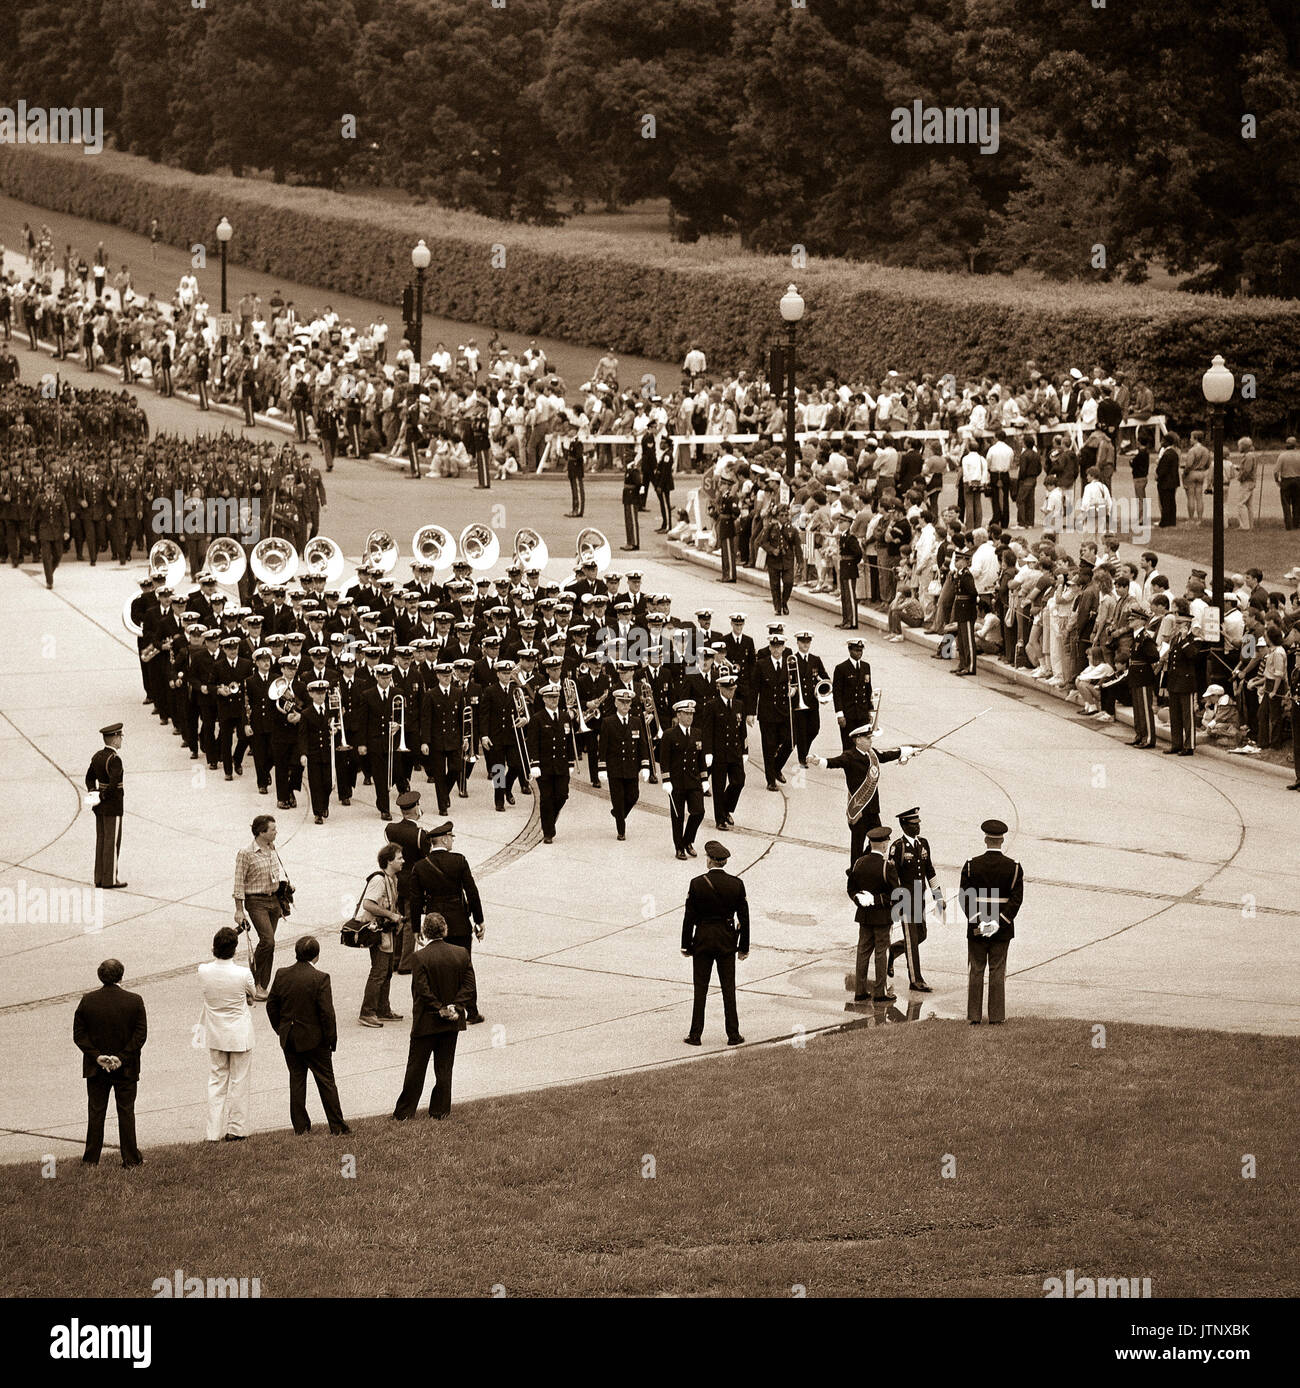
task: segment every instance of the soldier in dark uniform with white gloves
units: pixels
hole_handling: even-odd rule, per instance
[[[635,696],[631,688],[621,687],[612,693],[613,710],[601,722],[599,733],[599,757],[604,766],[611,802],[611,815],[615,818],[618,841],[625,841],[627,816],[639,800],[640,780],[648,778],[649,757],[654,753],[647,745],[641,720],[633,716],[632,709]]]
[[[919,953],[920,944],[927,938],[925,894],[928,890],[942,918],[945,898],[937,884],[937,876],[928,840],[920,836],[920,808],[912,808],[897,815],[902,833],[890,846],[888,857],[898,875],[901,890],[895,919],[901,918],[903,943],[891,943],[889,953],[889,973],[892,978],[894,961],[899,953],[905,954],[911,992],[932,992],[922,976]]]
[[[119,753],[122,743],[123,725],[119,722],[99,729],[105,745],[91,758],[85,777],[86,789],[97,797],[93,807],[96,824],[94,886],[109,890],[127,886],[117,878],[124,810],[124,769]]]
[[[748,958],[750,923],[744,881],[724,869],[731,853],[724,844],[712,839],[704,845],[708,870],[690,883],[684,910],[681,943],[682,955],[693,958],[694,1000],[690,1030],[684,1042],[700,1046],[710,979],[715,964],[723,1000],[727,1045],[739,1045],[745,1041],[739,1029],[735,989],[735,961]]]
[[[847,893],[857,906],[855,918],[860,928],[856,959],[854,1001],[893,1001],[896,995],[889,989],[887,979],[889,939],[899,879],[885,848],[892,831],[886,826],[876,825],[868,831],[869,850],[857,859],[847,873]],[[874,987],[869,986],[869,970],[873,954],[875,961]]]
[[[324,678],[309,681],[307,685],[309,700],[304,706],[298,728],[298,749],[301,763],[306,769],[314,823],[320,825],[328,818],[330,797],[332,789],[333,712],[326,703],[331,687],[330,681]]]
[[[538,787],[539,807],[544,844],[554,842],[558,817],[568,799],[570,762],[568,716],[558,707],[562,689],[558,683],[548,683],[539,690],[541,705],[530,720],[526,733],[531,775]]]
[[[1005,1017],[1005,974],[1009,944],[1014,935],[1014,922],[1023,901],[1023,871],[1021,865],[1000,851],[1008,828],[1001,820],[989,819],[980,826],[985,837],[986,851],[964,863],[960,880],[960,898],[968,923],[968,991],[967,1018],[971,1025],[978,1025],[982,1019],[985,973],[988,969],[988,1024],[1001,1024]]]
[[[703,817],[703,778],[713,759],[705,750],[702,738],[692,726],[695,712],[695,700],[680,700],[674,706],[675,721],[661,739],[658,756],[663,775],[663,787],[668,793],[676,859],[698,856],[693,841]]]

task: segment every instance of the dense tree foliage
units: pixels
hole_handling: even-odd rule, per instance
[[[515,0],[161,0],[29,0],[0,7],[0,89],[11,106],[101,106],[106,136],[123,149],[196,172],[230,171],[322,186],[376,184],[506,219],[556,221],[561,207],[667,199],[679,238],[734,231],[754,249],[875,259],[887,265],[1003,273],[1027,266],[1055,279],[1143,281],[1154,266],[1171,269],[1191,288],[1300,296],[1300,7],[1291,0],[1244,0],[1226,7],[1185,0]],[[979,141],[943,118],[967,109],[985,121]],[[912,116],[938,120],[939,140]]]

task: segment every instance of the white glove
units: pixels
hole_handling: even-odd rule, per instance
[[[855,894],[853,899],[861,906],[870,906],[873,902],[872,892],[864,890]]]
[[[913,746],[904,745],[900,750],[900,764],[905,764],[912,757],[918,754],[920,749]]]
[[[810,754],[808,757],[809,764],[814,767],[822,767],[826,764],[824,759],[815,754]]]
[[[671,782],[666,779],[664,779],[661,783],[665,792],[671,796],[672,788]]]
[[[706,754],[704,760],[706,769],[711,768],[713,762],[713,758],[712,754]]]
[[[648,783],[650,777],[649,768],[642,768],[639,773],[640,781]]]
[[[602,786],[606,785],[608,778],[607,773],[603,771],[598,771],[598,777],[599,781]]]
[[[530,778],[535,779],[539,777],[541,773],[539,765],[532,765],[529,769]]]

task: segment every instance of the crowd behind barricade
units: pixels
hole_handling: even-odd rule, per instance
[[[228,433],[185,439],[159,434],[150,440],[147,417],[130,391],[83,390],[61,381],[51,391],[16,381],[17,360],[0,347],[0,556],[16,567],[26,559],[41,560],[50,587],[58,564],[68,554],[95,565],[103,552],[123,566],[165,538],[179,546],[191,574],[198,574],[212,539],[227,534],[246,548],[269,535],[284,535],[300,549],[317,532],[326,491],[318,469],[293,445],[258,444]]]

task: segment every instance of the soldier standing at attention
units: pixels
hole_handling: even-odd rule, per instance
[[[980,826],[985,837],[986,851],[964,863],[960,880],[960,898],[968,923],[968,1023],[978,1026],[982,1019],[986,966],[988,973],[988,1024],[1001,1024],[1005,1018],[1005,974],[1009,944],[1014,935],[1014,922],[1023,900],[1023,871],[1020,864],[1000,851],[1008,828],[1001,820],[989,819]]]
[[[920,944],[927,938],[925,893],[928,889],[941,916],[944,908],[942,892],[936,884],[936,872],[928,840],[920,836],[920,808],[912,808],[897,815],[902,832],[901,837],[891,845],[887,856],[897,872],[903,895],[900,899],[903,942],[889,945],[889,972],[892,977],[894,960],[900,952],[905,955],[909,978],[911,992],[932,992],[922,977],[919,955]]]
[[[122,745],[123,725],[119,721],[99,729],[105,744],[92,758],[85,776],[86,789],[97,796],[93,806],[96,823],[96,838],[94,886],[105,889],[124,888],[128,884],[118,880],[118,857],[120,852],[124,797],[123,790],[124,768],[118,752]]]
[[[684,1043],[700,1046],[711,971],[716,964],[723,1000],[727,1045],[740,1045],[745,1039],[739,1030],[735,990],[735,961],[747,959],[749,947],[749,911],[743,880],[724,869],[731,852],[717,839],[704,844],[708,871],[690,882],[684,910],[681,947],[683,955],[693,959],[694,999],[691,1026]]]

